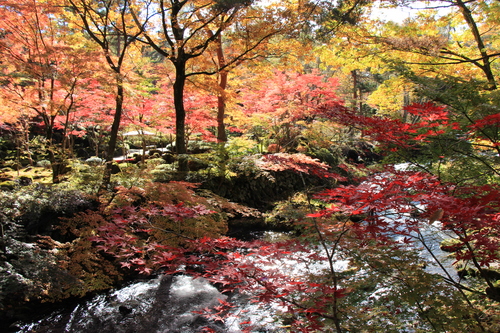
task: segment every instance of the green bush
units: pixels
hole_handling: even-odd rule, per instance
[[[94,166],[99,166],[104,164],[104,160],[101,158],[94,156],[91,157],[85,160],[85,162],[87,165]]]
[[[51,167],[51,162],[48,160],[41,160],[37,162],[37,166],[40,167],[42,167],[46,169],[50,169]]]
[[[326,163],[331,166],[334,167],[338,166],[339,164],[343,162],[343,157],[341,156],[341,152],[340,150],[333,152],[330,150],[326,148],[321,148],[319,149],[311,149],[309,153],[312,157],[319,159],[322,162]]]
[[[91,160],[90,164],[84,163],[77,161],[72,161],[71,165],[72,171],[69,178],[70,182],[75,188],[83,191],[90,194],[96,194],[102,182],[104,171],[105,166],[97,161],[100,158],[96,158]]]
[[[162,164],[164,164],[167,162],[162,158],[150,158],[145,161],[147,167],[149,168],[153,167],[153,168],[158,166]]]
[[[175,167],[173,164],[158,164],[154,169],[150,171],[150,173],[154,182],[167,182],[173,179],[173,174],[176,172]]]

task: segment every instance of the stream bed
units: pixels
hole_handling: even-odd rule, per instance
[[[247,327],[241,323],[252,322],[251,332],[260,333],[275,333],[288,332],[286,326],[280,320],[280,309],[275,306],[258,304],[251,301],[249,296],[238,294],[222,294],[212,285],[201,278],[196,279],[183,275],[170,276],[161,275],[154,278],[136,281],[125,286],[94,297],[71,307],[54,312],[50,315],[31,323],[18,324],[18,333],[95,333],[198,333],[203,332],[238,333]],[[418,234],[429,250],[422,248],[422,243],[415,241],[414,245],[428,264],[425,269],[428,273],[442,275],[457,280],[457,276],[448,253],[444,252],[439,248],[439,244],[443,239],[453,237],[440,231],[440,221],[430,224],[423,223]],[[293,253],[287,262],[278,263],[275,268],[293,275],[303,275],[305,271],[319,271],[325,267],[326,262],[309,262],[299,257],[308,258],[305,254]],[[203,309],[219,305],[220,300],[234,303],[231,314],[224,322],[210,320],[199,313]],[[408,214],[398,214],[397,212],[385,211],[384,216],[389,225],[403,223],[412,217]],[[338,273],[348,268],[348,261],[339,260],[335,269]],[[280,233],[266,232],[266,237],[279,237]],[[441,266],[436,265],[428,250],[441,262]],[[374,290],[372,296],[377,294],[380,290]],[[397,240],[400,236],[396,234],[392,236]],[[443,269],[453,274],[444,274]],[[410,235],[416,239],[416,235]]]
[[[204,280],[181,275],[175,276],[162,275],[152,279],[134,282],[126,286],[95,297],[72,308],[56,311],[50,315],[34,323],[19,325],[19,332],[33,332],[56,333],[68,332],[131,333],[158,333],[162,332],[177,333],[200,333],[207,327],[217,332],[241,332],[239,323],[245,320],[253,320],[259,332],[281,332],[279,325],[272,323],[269,310],[250,303],[244,297],[236,295],[231,296],[223,295],[214,287]],[[211,321],[196,313],[206,307],[211,307],[219,304],[219,300],[228,300],[228,297],[239,306],[239,315],[235,315],[224,323]]]
[[[197,333],[204,332],[204,327],[218,333],[239,333],[246,327],[240,323],[252,322],[252,332],[261,333],[277,333],[288,332],[285,325],[280,322],[279,307],[252,302],[248,296],[237,294],[222,294],[212,285],[202,278],[195,279],[184,275],[160,275],[154,278],[135,281],[125,286],[97,296],[67,308],[54,312],[50,315],[31,323],[18,324],[18,333],[118,333]],[[231,314],[224,322],[209,320],[197,311],[219,305],[219,300],[227,301],[234,304]],[[447,254],[436,248],[441,238],[435,227],[429,225],[421,231],[428,243],[442,260],[451,268],[451,262],[444,260]],[[295,259],[280,264],[279,269],[284,270],[293,275],[300,275],[304,262],[298,258],[305,256],[296,253]],[[427,259],[430,264],[426,269],[435,274],[442,274],[439,267],[431,264],[427,251],[422,250],[421,255]],[[341,271],[348,268],[347,261],[338,261],[336,270]],[[320,270],[326,263],[316,262],[313,270]],[[376,289],[372,295],[378,294]]]

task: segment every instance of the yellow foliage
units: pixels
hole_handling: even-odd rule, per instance
[[[377,109],[377,113],[383,115],[390,116],[395,118],[399,116],[405,102],[405,95],[409,97],[412,86],[413,85],[402,77],[392,77],[381,84],[367,99],[367,104],[372,107]]]

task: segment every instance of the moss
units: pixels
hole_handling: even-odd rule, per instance
[[[449,252],[455,252],[461,249],[463,246],[462,242],[459,240],[451,238],[447,238],[449,239],[444,239],[440,244],[440,248],[442,251]]]
[[[11,190],[15,188],[16,184],[14,181],[8,180],[9,181],[4,181],[0,183],[0,189],[5,190]]]
[[[31,179],[32,182],[35,178],[38,183],[52,183],[52,171],[43,167],[34,166],[34,167],[23,168],[18,171],[7,167],[2,169],[2,178],[14,181],[17,179]]]
[[[174,166],[170,164],[158,164],[154,169],[150,171],[150,173],[154,182],[167,182],[173,180],[173,174],[176,171]]]

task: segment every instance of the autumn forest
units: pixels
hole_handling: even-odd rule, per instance
[[[0,332],[95,332],[96,328],[62,329],[25,325],[54,310],[135,282],[166,276],[170,283],[181,276],[207,282],[222,295],[218,304],[197,308],[197,324],[181,330],[143,328],[147,332],[500,332],[500,91],[500,2],[493,0],[211,0],[0,0],[0,323]],[[272,310],[272,326],[235,310],[240,297]],[[140,312],[131,305],[116,305],[122,319]],[[125,332],[142,332],[130,327]]]

